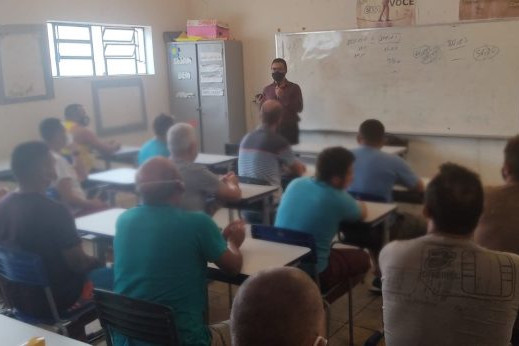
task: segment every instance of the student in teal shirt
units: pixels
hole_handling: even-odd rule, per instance
[[[170,155],[166,142],[167,133],[170,127],[174,125],[174,119],[171,115],[161,114],[154,119],[153,126],[155,137],[149,140],[143,144],[139,152],[138,159],[138,165],[141,165],[150,158],[159,156],[168,158]]]
[[[327,148],[319,155],[316,167],[316,178],[298,178],[290,183],[281,200],[275,223],[275,227],[313,234],[316,244],[318,261],[317,268],[320,274],[321,287],[325,290],[352,277],[367,272],[370,266],[369,256],[363,250],[351,249],[331,249],[331,243],[338,230],[341,221],[358,221],[364,218],[366,214],[365,205],[354,200],[345,190],[353,179],[352,168],[354,157],[352,153],[341,147]]]
[[[207,262],[212,262],[225,271],[231,274],[239,273],[242,263],[242,258],[239,248],[244,238],[244,226],[241,221],[233,223],[221,233],[210,217],[200,212],[188,212],[178,208],[183,193],[183,183],[174,164],[166,158],[153,158],[145,163],[140,169],[137,175],[138,188],[144,204],[131,209],[122,214],[117,222],[114,243],[114,292],[124,295],[169,306],[173,311],[178,334],[182,345],[220,345],[220,338],[228,338],[228,331],[208,327],[205,323],[204,317],[207,311]],[[117,332],[114,339],[116,345],[144,345],[143,343],[128,339]]]

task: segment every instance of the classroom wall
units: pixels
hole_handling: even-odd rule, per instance
[[[79,1],[53,0],[40,1],[28,0],[1,0],[0,11],[0,24],[42,24],[49,20],[54,20],[119,24],[152,25],[155,66],[155,75],[141,77],[144,85],[148,118],[152,119],[156,114],[169,111],[167,69],[166,57],[162,36],[163,31],[181,30],[185,29],[186,11],[184,0],[101,0]],[[84,105],[88,113],[93,115],[93,105],[91,89],[92,78],[66,78],[54,79],[55,98],[50,100],[0,106],[0,161],[7,159],[15,145],[26,140],[39,138],[37,127],[40,121],[48,116],[62,117],[64,107],[70,103],[80,103]],[[143,140],[149,136],[149,131],[116,137],[125,144],[141,144]]]
[[[257,112],[252,101],[254,95],[262,90],[263,86],[270,82],[270,62],[275,55],[274,35],[277,31],[286,32],[313,31],[356,28],[356,0],[288,0],[278,1],[272,0],[254,1],[232,0],[187,0],[187,14],[189,18],[216,18],[230,24],[232,35],[244,43],[245,82],[248,124],[251,129],[257,122]],[[504,140],[470,139],[439,137],[411,136],[410,150],[407,159],[420,175],[431,176],[442,162],[449,161],[457,162],[470,167],[480,173],[485,183],[490,184],[501,183],[500,170]],[[428,24],[452,22],[458,21],[458,12],[459,0],[421,0],[416,2],[418,6],[417,24]],[[324,141],[334,143],[345,137],[340,135],[302,134],[302,141]]]

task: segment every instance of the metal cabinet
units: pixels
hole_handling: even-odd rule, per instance
[[[170,88],[170,99],[171,113],[176,116],[177,121],[188,122],[197,128],[202,151],[208,153],[224,153],[225,143],[238,143],[246,132],[246,124],[244,96],[242,45],[237,41],[202,41],[198,42],[171,42],[167,43]]]

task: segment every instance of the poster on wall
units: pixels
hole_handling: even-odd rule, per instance
[[[461,20],[485,19],[498,18],[519,17],[519,0],[460,0],[460,8],[459,15]]]
[[[373,28],[399,26],[406,26],[415,25],[416,21],[416,2],[419,0],[357,0],[357,24],[358,28]]]

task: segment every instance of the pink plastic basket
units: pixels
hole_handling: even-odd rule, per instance
[[[230,32],[229,27],[225,24],[221,23],[216,20],[188,20],[187,25],[187,36],[196,36],[205,38],[216,39],[230,39]]]

